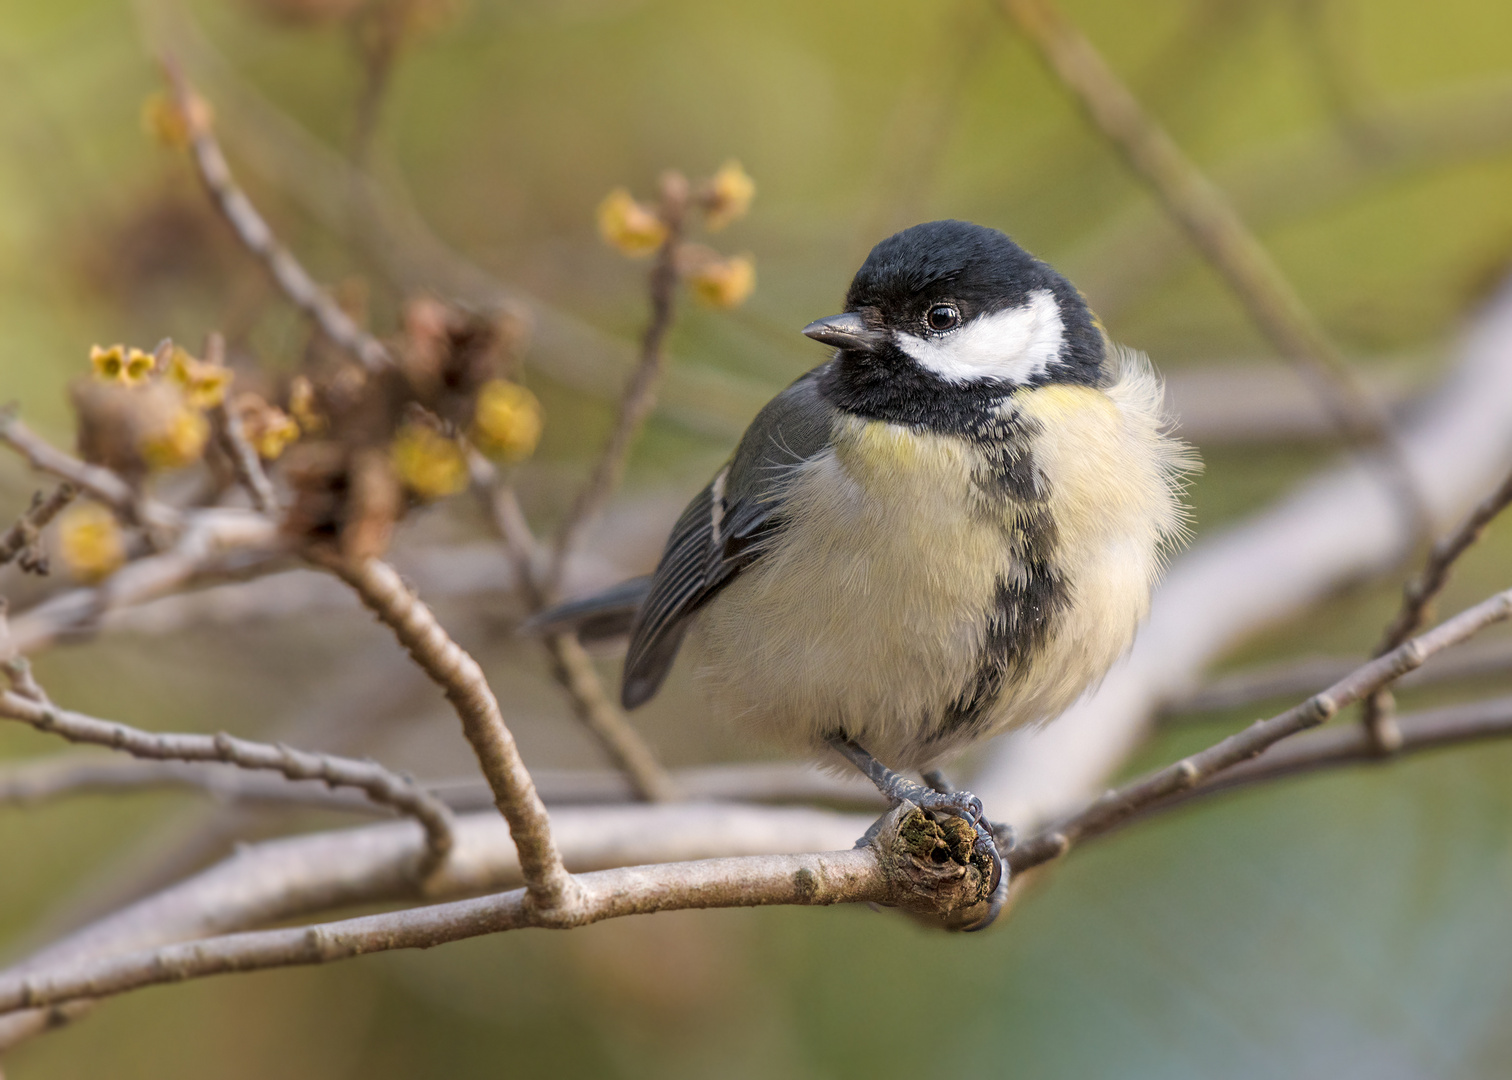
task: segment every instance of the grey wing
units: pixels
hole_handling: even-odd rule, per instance
[[[620,698],[627,709],[640,705],[656,693],[674,661],[688,627],[688,619],[764,551],[761,540],[780,526],[785,474],[796,465],[819,454],[829,445],[831,428],[836,411],[817,391],[820,368],[804,375],[765,406],[750,425],[729,464],[689,504],[674,527],[645,598],[633,621]]]

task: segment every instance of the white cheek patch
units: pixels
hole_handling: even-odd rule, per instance
[[[1017,384],[1027,383],[1044,372],[1059,357],[1064,341],[1064,326],[1057,301],[1049,290],[1031,292],[1025,305],[977,317],[959,329],[937,338],[898,333],[894,337],[901,350],[922,366],[950,383],[966,383],[981,380],[999,380]]]

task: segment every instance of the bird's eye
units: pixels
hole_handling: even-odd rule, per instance
[[[957,326],[960,321],[959,311],[953,305],[941,304],[931,308],[926,317],[929,328],[936,332],[945,332]]]

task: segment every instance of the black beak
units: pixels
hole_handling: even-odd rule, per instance
[[[868,328],[861,315],[852,311],[812,322],[802,330],[803,334],[822,343],[844,349],[869,351],[884,341],[884,332]]]

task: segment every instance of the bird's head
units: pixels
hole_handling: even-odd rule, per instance
[[[1065,278],[996,229],[948,219],[919,225],[898,233],[877,244],[851,282],[843,314],[812,322],[803,333],[838,350],[829,381],[831,396],[843,407],[882,419],[928,423],[942,409],[959,411],[970,403],[1000,399],[1017,388],[1057,382],[1096,384],[1102,375],[1104,340],[1080,294]]]

